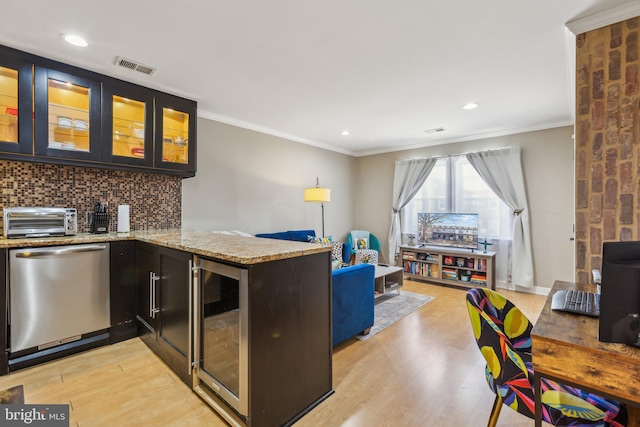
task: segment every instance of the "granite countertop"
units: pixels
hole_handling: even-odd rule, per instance
[[[230,262],[250,265],[270,261],[308,255],[330,251],[331,247],[316,244],[264,238],[260,238],[223,234],[212,231],[154,230],[117,233],[93,234],[85,233],[72,236],[40,238],[0,239],[0,248],[19,248],[26,247],[97,243],[124,240],[136,240]]]

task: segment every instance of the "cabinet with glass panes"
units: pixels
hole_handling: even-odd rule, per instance
[[[185,99],[153,91],[111,78],[103,83],[102,119],[103,133],[103,158],[112,163],[116,163],[152,167],[156,169],[182,171],[195,173],[195,135],[196,103]]]
[[[100,82],[96,80],[87,72],[83,75],[68,73],[52,69],[36,66],[34,77],[35,103],[35,154],[68,159],[89,160],[99,161],[101,157],[100,144]]]
[[[33,150],[32,143],[32,119],[33,113],[32,106],[31,65],[14,58],[11,54],[0,56],[0,152],[31,154]]]
[[[195,102],[168,95],[163,94],[156,97],[155,113],[157,130],[156,137],[156,165],[161,164],[163,168],[183,170],[195,170],[195,146],[193,138],[196,128],[196,106]]]
[[[52,163],[165,173],[187,177],[195,175],[196,118],[197,106],[195,102],[123,81],[5,47],[0,45],[0,158]]]
[[[108,162],[151,167],[153,163],[153,94],[149,91],[135,85],[117,81],[119,82],[105,82],[103,86],[102,110],[103,142],[103,159]]]

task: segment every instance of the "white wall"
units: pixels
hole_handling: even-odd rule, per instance
[[[317,234],[321,235],[321,205],[316,203],[304,203],[303,198],[303,188],[315,186],[316,176],[320,179],[321,186],[331,188],[331,202],[325,204],[325,233],[341,240],[353,228],[355,204],[352,199],[356,173],[356,158],[206,119],[198,118],[198,168],[196,177],[183,180],[182,221],[184,230],[240,230],[251,233],[283,231],[294,229],[315,229]]]
[[[573,126],[553,129],[437,146],[362,157],[358,159],[358,172],[355,199],[357,204],[355,225],[359,228],[368,229],[380,238],[385,256],[388,252],[388,238],[391,216],[392,185],[395,161],[414,158],[448,155],[509,146],[522,146],[522,161],[530,211],[534,269],[534,284],[539,287],[547,288],[552,286],[555,279],[574,281],[574,247],[573,242],[574,196]]]
[[[379,238],[383,247],[382,258],[387,261],[394,167],[395,160],[454,154],[508,146],[521,146],[523,166],[530,210],[535,286],[550,288],[556,279],[574,281],[574,248],[573,243],[574,197],[573,127],[566,127],[356,158],[253,131],[198,118],[198,171],[196,177],[183,180],[183,228],[187,230],[240,230],[252,233],[312,228],[321,235],[321,209],[319,204],[303,202],[303,188],[315,185],[315,177],[319,176],[321,186],[330,188],[332,200],[324,206],[326,235],[332,235],[335,240],[343,240],[351,229],[367,229]]]

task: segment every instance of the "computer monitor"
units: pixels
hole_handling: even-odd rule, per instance
[[[601,280],[600,311],[599,324],[599,340],[603,342],[613,342],[640,345],[638,334],[640,330],[640,241],[626,241],[624,242],[604,242],[603,249]]]

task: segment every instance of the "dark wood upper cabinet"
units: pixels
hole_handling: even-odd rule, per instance
[[[51,69],[36,66],[34,71],[35,105],[35,155],[61,158],[97,161],[101,160],[101,126],[100,107],[101,85],[99,81]]]
[[[154,97],[150,91],[135,85],[123,82],[110,82],[103,85],[102,98],[102,157],[105,162],[148,167],[152,167],[154,163],[154,124],[153,119]]]
[[[0,152],[33,154],[32,121],[33,114],[32,101],[32,67],[30,63],[18,59],[17,55],[8,53],[9,54],[0,54]]]
[[[185,177],[196,176],[196,136],[197,102],[189,100],[6,47],[0,45],[0,159],[168,174]]]
[[[156,132],[155,137],[155,164],[161,168],[195,172],[196,164],[196,143],[195,145],[197,107],[195,102],[164,94],[156,96],[155,113]]]

